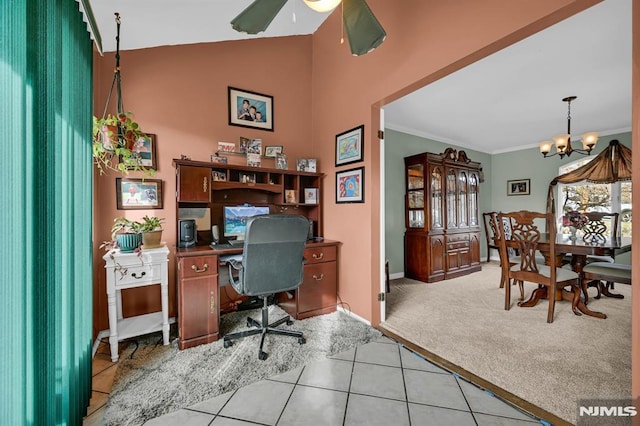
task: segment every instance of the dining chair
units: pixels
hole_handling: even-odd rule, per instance
[[[500,250],[495,240],[497,237],[498,232],[493,219],[493,217],[497,215],[497,212],[484,212],[483,215],[483,220],[486,239],[487,251],[487,263],[490,262],[491,249]]]
[[[524,211],[497,214],[499,224],[506,219],[511,223],[511,239],[505,239],[504,229],[500,227],[500,250],[504,259],[508,259],[508,262],[503,262],[503,271],[507,277],[520,283],[527,282],[536,283],[546,288],[549,303],[547,317],[547,323],[553,322],[556,297],[556,291],[570,285],[573,293],[572,305],[577,306],[580,296],[579,275],[573,271],[559,267],[557,263],[555,242],[556,228],[554,213],[542,213],[522,210]],[[553,241],[549,246],[549,265],[538,263],[538,244],[542,238],[548,238],[549,234]],[[508,284],[505,288],[505,310],[509,310],[511,306],[510,286]],[[508,247],[517,249],[520,261],[511,266],[513,258],[509,254]],[[543,232],[545,224],[547,232]],[[518,306],[523,305],[520,300]]]
[[[614,238],[618,236],[618,230],[620,222],[620,217],[619,213],[600,212],[587,212],[588,223],[582,228],[584,241],[596,243],[606,241],[607,235]],[[581,284],[585,299],[585,304],[588,304],[588,295],[587,288],[595,287],[597,290],[596,300],[601,297],[603,286],[607,289],[614,289],[614,281],[606,281],[606,284],[602,284],[600,280],[595,279],[591,280],[583,279]],[[615,256],[587,255],[587,263],[598,262],[606,262],[611,263],[615,262]]]

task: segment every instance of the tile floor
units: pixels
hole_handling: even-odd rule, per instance
[[[384,336],[378,341],[366,344],[332,357],[247,386],[178,411],[147,421],[146,426],[263,425],[395,425],[476,425],[480,426],[499,425],[521,425],[546,423],[528,415],[489,393],[434,365]]]

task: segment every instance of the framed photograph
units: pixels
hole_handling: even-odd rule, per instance
[[[217,155],[219,154],[211,154],[210,159],[211,157],[211,162],[215,163],[226,164],[228,163],[228,157],[222,156]]]
[[[297,191],[288,189],[289,190],[285,190],[285,199],[286,203],[290,203],[294,204],[297,203],[297,197],[296,192]]]
[[[247,151],[248,146],[251,140],[251,139],[243,137],[240,137],[240,147],[239,152],[242,153],[246,153]]]
[[[246,153],[249,154],[249,153],[254,154],[262,155],[262,139],[250,139],[248,143],[246,150]]]
[[[530,195],[530,179],[521,179],[517,180],[507,180],[507,196],[520,195]]]
[[[305,188],[304,191],[304,196],[305,204],[317,204],[318,202],[318,188]]]
[[[283,146],[266,146],[265,149],[265,156],[267,157],[271,157],[276,158],[278,154],[281,154],[283,150]]]
[[[357,168],[344,171],[336,172],[336,203],[364,203],[364,167]]]
[[[336,167],[342,165],[363,161],[363,144],[364,124],[349,130],[340,134],[336,135],[336,150],[335,163]]]
[[[236,147],[235,143],[225,142],[219,141],[218,144],[218,151],[221,152],[235,152],[235,147]]]
[[[227,177],[225,172],[216,171],[212,171],[212,175],[213,181],[227,181]]]
[[[273,97],[268,95],[258,93],[232,87],[228,87],[229,103],[229,124],[238,126],[262,129],[270,131],[274,131],[273,106]]]
[[[317,168],[317,166],[316,159],[312,158],[307,159],[303,158],[299,158],[301,159],[297,159],[296,166],[296,170],[298,171],[311,172],[316,172]]]
[[[252,167],[260,167],[261,165],[261,156],[260,154],[252,153],[247,153],[246,156],[247,162],[247,166]]]
[[[276,168],[279,169],[287,170],[288,168],[287,155],[283,153],[281,154],[277,154],[276,157]]]
[[[153,179],[116,178],[116,186],[117,210],[142,209],[163,209],[162,186],[163,180]]]
[[[146,134],[133,143],[132,150],[133,155],[139,159],[139,164],[149,169],[157,170],[156,145],[156,134]]]

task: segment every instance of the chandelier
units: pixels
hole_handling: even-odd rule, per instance
[[[583,155],[589,155],[590,153],[596,145],[598,138],[598,132],[589,132],[582,134],[582,143],[583,149],[576,149],[571,146],[571,102],[578,98],[575,96],[570,96],[562,99],[563,102],[567,102],[568,106],[567,125],[567,133],[558,135],[553,138],[553,141],[544,141],[539,143],[540,151],[545,158],[559,155],[561,159],[565,156],[569,157],[573,152],[577,152]],[[549,155],[551,148],[555,142],[556,148],[556,153]]]

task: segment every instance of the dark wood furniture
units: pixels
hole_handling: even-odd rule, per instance
[[[511,239],[506,239],[504,227],[500,227],[500,246],[503,272],[510,279],[520,282],[533,282],[541,286],[532,293],[532,300],[535,294],[547,293],[555,294],[560,293],[562,299],[571,301],[575,313],[580,300],[579,276],[576,272],[558,267],[555,243],[548,244],[549,257],[550,263],[546,265],[541,265],[536,262],[536,253],[539,249],[539,242],[543,233],[539,227],[546,226],[555,236],[555,217],[553,213],[542,213],[527,211],[519,211],[508,213],[498,213],[498,222],[502,223],[506,218],[511,224]],[[547,323],[553,323],[556,297],[548,297],[548,303]],[[509,257],[508,246],[517,249],[520,261],[512,266]],[[509,310],[511,306],[510,293],[510,285],[505,285],[505,310]],[[522,307],[535,306],[528,301],[517,303]],[[564,289],[570,287],[570,292]]]
[[[486,212],[482,214],[483,216],[483,223],[485,231],[486,242],[487,246],[487,262],[490,262],[490,250],[495,249],[499,251],[499,247],[495,241],[498,234],[498,231],[496,227],[496,222],[491,219],[496,216],[498,212]],[[501,283],[501,289],[504,284]]]
[[[218,340],[221,336],[219,331],[220,299],[220,286],[224,284],[219,282],[219,256],[242,253],[242,247],[233,248],[215,249],[208,246],[197,246],[190,248],[176,248],[178,274],[178,316],[179,348],[183,349]],[[308,241],[304,254],[305,262],[303,273],[303,282],[298,289],[278,296],[279,306],[295,319],[302,319],[335,311],[337,306],[338,268],[338,256],[339,242],[331,240]]]
[[[312,222],[314,236],[323,236],[322,211],[322,180],[325,174],[269,168],[173,159],[176,170],[176,199],[177,217],[180,217],[180,209],[201,208],[209,212],[210,224],[219,226],[222,238],[223,220],[223,206],[228,205],[240,205],[246,203],[258,206],[268,206],[270,213],[303,215]],[[242,252],[242,246],[236,248],[212,249],[209,245],[213,239],[211,229],[198,229],[198,246],[187,248],[176,248],[178,311],[179,348],[182,349],[217,340],[220,336],[219,328],[220,302],[219,275],[219,256]],[[296,319],[332,312],[336,310],[337,300],[339,241],[309,241],[305,253],[304,281],[297,291],[279,296],[280,306]],[[305,203],[304,192],[306,188],[318,188],[317,200],[313,203]]]
[[[603,295],[613,298],[623,299],[625,297],[621,294],[611,293],[609,290],[609,283],[619,283],[631,285],[631,265],[627,265],[615,263],[603,262],[593,262],[584,266],[582,273],[583,283],[584,303],[588,304],[588,297],[587,288],[594,282],[598,292],[594,299],[598,299]],[[603,284],[604,280],[608,285]]]
[[[447,148],[443,154],[424,153],[405,157],[405,219],[406,223],[405,240],[405,276],[425,282],[434,282],[462,276],[480,270],[480,230],[478,209],[479,199],[480,163],[471,161],[463,151]]]
[[[554,238],[550,238],[548,232],[541,235],[538,243],[538,247],[548,265],[551,261],[550,246],[550,241],[555,242],[555,257],[557,263],[561,262],[562,257],[566,254],[571,254],[571,266],[572,270],[581,275],[588,255],[593,255],[606,256],[618,253],[626,252],[631,250],[631,237],[619,237],[615,238],[607,237],[605,241],[600,243],[585,242],[581,237],[572,242],[567,235],[560,234],[556,234]],[[581,298],[578,298],[578,304],[576,307],[579,311],[573,310],[577,314],[579,313],[600,318],[607,318],[604,314],[591,311],[585,305]],[[535,291],[527,302],[527,306],[533,306],[542,298],[547,298],[546,287],[539,292]],[[562,300],[562,293],[556,292],[556,300]]]

